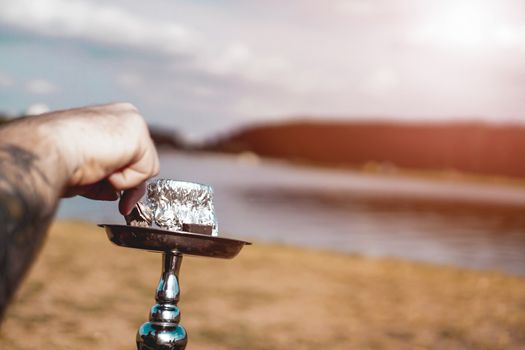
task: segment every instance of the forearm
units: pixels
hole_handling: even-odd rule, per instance
[[[47,229],[55,211],[59,198],[65,184],[67,173],[63,162],[56,148],[56,144],[44,128],[41,117],[34,117],[21,120],[6,125],[0,129],[0,320],[6,306],[42,244]]]
[[[9,301],[42,243],[47,229],[55,211],[59,198],[63,195],[81,195],[92,199],[116,200],[122,192],[119,208],[123,214],[127,214],[144,192],[144,181],[158,173],[159,165],[157,154],[144,120],[136,108],[127,102],[87,107],[54,112],[36,117],[20,119],[0,128],[0,319]]]

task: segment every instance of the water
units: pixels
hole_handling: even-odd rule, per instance
[[[273,161],[260,161],[251,157],[240,157],[220,155],[161,154],[162,177],[212,184],[215,191],[215,204],[221,232],[240,238],[323,248],[374,256],[389,256],[478,269],[498,270],[525,276],[525,188],[460,182],[440,181],[362,174],[349,171],[306,168]],[[90,201],[82,198],[64,200],[59,211],[59,218],[78,218],[107,223],[124,223],[114,203]]]

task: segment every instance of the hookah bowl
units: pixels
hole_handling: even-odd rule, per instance
[[[251,245],[249,242],[223,237],[211,236],[212,226],[193,224],[183,225],[183,231],[171,231],[157,228],[125,225],[100,224],[99,226],[105,228],[108,238],[117,245],[124,247],[140,249],[162,253],[162,271],[155,295],[156,303],[150,310],[149,321],[140,326],[137,333],[136,340],[138,350],[184,350],[187,344],[187,333],[183,326],[179,324],[181,314],[177,305],[180,297],[179,272],[181,266],[183,255],[189,255],[229,259],[235,257],[245,245]]]

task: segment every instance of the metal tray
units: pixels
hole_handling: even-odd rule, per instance
[[[97,226],[105,228],[108,238],[114,243],[119,246],[133,248],[162,252],[174,252],[191,255],[230,259],[236,256],[245,245],[250,245],[251,243],[245,241],[223,237],[169,230],[146,227],[112,224],[100,224]]]

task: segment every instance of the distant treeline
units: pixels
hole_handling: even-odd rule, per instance
[[[181,149],[189,149],[192,147],[187,144],[176,130],[170,128],[154,126],[149,125],[149,128],[151,137],[155,144],[158,148]]]
[[[391,164],[405,168],[432,170],[454,170],[476,174],[515,177],[525,177],[525,126],[488,124],[479,122],[443,123],[350,122],[349,122],[291,122],[283,124],[258,126],[247,128],[227,137],[208,144],[207,149],[229,152],[237,152],[250,151],[262,156],[276,157],[294,160],[303,160],[331,164],[359,166],[372,162]]]

